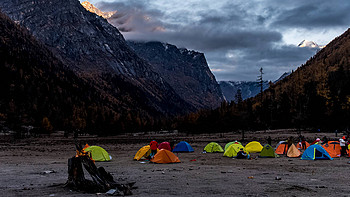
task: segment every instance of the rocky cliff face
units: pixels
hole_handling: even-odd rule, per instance
[[[223,95],[219,86],[209,68],[203,53],[192,51],[185,49],[178,49],[176,46],[159,42],[142,42],[128,41],[128,43],[135,51],[139,56],[150,62],[156,72],[160,73],[164,80],[172,86],[176,92],[178,94],[187,102],[199,109],[204,108],[214,108],[219,106],[222,101],[224,101]]]
[[[94,5],[87,1],[85,1],[80,4],[87,10],[98,15],[99,16],[103,17],[103,18],[107,19],[114,15],[114,14],[118,12],[117,11],[105,12],[103,12],[94,6]]]
[[[174,91],[152,67],[131,50],[118,30],[101,17],[89,12],[81,6],[78,0],[29,0],[2,0],[0,3],[1,10],[11,17],[15,21],[19,24],[27,28],[36,38],[46,44],[54,53],[58,57],[73,70],[96,86],[106,98],[112,98],[124,94],[126,99],[135,101],[135,106],[144,106],[147,111],[156,114],[171,114],[184,113],[195,109],[182,100]],[[125,90],[125,84],[129,84],[128,92],[122,92],[121,89]],[[120,81],[123,81],[124,87],[120,87]],[[131,98],[135,96],[140,98]]]

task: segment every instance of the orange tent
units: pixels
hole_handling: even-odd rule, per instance
[[[278,147],[277,147],[275,152],[278,154],[286,154],[288,150],[288,142],[282,142],[281,145],[280,143]]]
[[[332,158],[336,157],[340,157],[341,153],[341,149],[340,144],[338,141],[328,141],[327,143],[322,146],[329,154]]]
[[[292,144],[288,150],[287,155],[287,157],[299,157],[301,154],[299,150],[298,150],[294,144]]]
[[[180,161],[178,157],[173,153],[165,149],[161,149],[163,150],[158,151],[153,158],[152,160],[151,158],[151,162],[158,163],[179,163]]]
[[[302,148],[302,144],[303,143],[299,142],[296,147],[297,147],[297,149],[301,150]],[[303,150],[305,150],[311,145],[309,143],[305,141],[306,147],[307,148]]]
[[[302,146],[302,142],[299,142],[296,147],[301,150],[302,148],[303,150]],[[310,145],[311,144],[305,141],[306,147],[304,150],[306,150]]]

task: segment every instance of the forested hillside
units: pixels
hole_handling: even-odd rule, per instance
[[[199,132],[207,131],[210,132],[228,131],[244,129],[288,128],[320,128],[329,130],[340,129],[348,129],[350,117],[350,29],[335,39],[319,52],[289,76],[275,84],[271,84],[270,88],[266,90],[263,94],[237,104],[233,103],[223,103],[219,109],[203,111],[185,117],[178,121],[177,127],[184,130]]]

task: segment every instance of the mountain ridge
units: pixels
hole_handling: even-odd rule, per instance
[[[185,49],[186,48],[178,48],[174,45],[155,41],[151,42],[131,41],[127,41],[129,45],[134,49],[136,53],[147,61],[151,63],[155,70],[163,76],[165,81],[171,85],[174,89],[183,99],[197,108],[197,109],[214,108],[218,107],[224,99],[220,88],[214,76],[211,72],[203,53]]]
[[[121,102],[112,98],[121,94],[132,95],[136,92],[142,93],[142,98],[132,98],[130,95],[125,97],[141,104],[140,106],[146,107],[150,114],[159,116],[166,115],[173,115],[186,113],[195,110],[192,106],[187,103],[177,95],[170,85],[165,82],[160,75],[153,70],[151,66],[132,51],[125,41],[121,33],[104,19],[88,11],[80,5],[79,1],[73,0],[62,1],[54,0],[48,2],[39,0],[34,0],[30,2],[23,0],[5,0],[0,2],[0,8],[14,20],[26,28],[39,40],[49,47],[53,52],[58,57],[81,77],[95,84],[101,93],[115,102]],[[119,90],[124,89],[117,84],[121,81],[130,84],[130,90],[124,93]],[[60,7],[56,8],[58,3]]]

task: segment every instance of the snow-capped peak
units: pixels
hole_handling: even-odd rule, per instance
[[[304,40],[298,45],[298,47],[302,47],[315,48],[324,48],[320,46],[316,43],[312,41]]]

